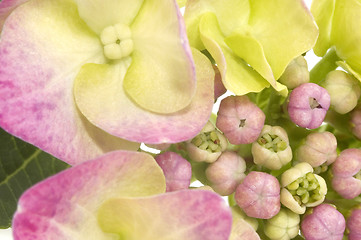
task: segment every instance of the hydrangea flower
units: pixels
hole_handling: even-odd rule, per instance
[[[250,101],[247,96],[228,96],[221,101],[217,115],[216,125],[218,129],[224,133],[230,143],[235,145],[242,144],[248,144],[256,141],[261,132],[264,125],[265,115],[262,111],[257,105]]]
[[[354,109],[351,113],[351,117],[350,121],[351,129],[352,133],[359,139],[361,139],[361,108],[357,107],[359,108]]]
[[[241,180],[245,178],[246,164],[245,160],[236,153],[231,151],[224,151],[216,161],[210,164],[205,171],[205,174],[213,190],[219,194],[226,196],[232,194],[236,189]]]
[[[361,150],[353,148],[351,149],[347,149],[341,152],[332,166],[332,172],[333,176],[332,181],[332,186],[336,192],[340,194],[343,198],[350,199],[354,198],[361,194]]]
[[[252,171],[243,179],[242,183],[238,185],[235,195],[235,199],[238,205],[248,216],[256,218],[267,219],[271,218],[277,214],[280,210],[280,186],[278,180],[273,176],[264,172],[260,172]]]
[[[281,179],[281,203],[286,207],[292,211],[298,214],[304,214],[306,210],[306,207],[312,207],[316,206],[320,204],[324,201],[327,190],[327,186],[325,180],[320,176],[316,174],[313,174],[313,169],[311,165],[305,162],[302,162],[287,170],[282,174]]]
[[[304,237],[308,240],[339,240],[343,239],[343,234],[345,230],[346,224],[345,220],[342,214],[338,211],[337,211],[335,207],[328,204],[321,204],[311,210],[311,213],[305,215],[302,221],[301,226],[301,230]]]
[[[237,95],[243,95],[249,92],[258,92],[267,87],[272,86],[283,95],[287,95],[287,88],[283,85],[276,81],[282,74],[288,65],[293,59],[312,48],[317,38],[318,30],[309,11],[301,0],[294,1],[282,0],[271,1],[265,0],[252,1],[242,0],[221,1],[213,0],[188,0],[184,14],[190,45],[200,50],[207,50],[212,56],[220,70],[225,87]]]
[[[105,152],[120,148],[136,150],[140,145],[128,141],[155,144],[184,141],[195,136],[202,128],[210,116],[213,102],[213,88],[214,72],[208,59],[201,54],[195,51],[193,56],[186,37],[183,20],[175,1],[169,0],[156,1],[152,0],[131,2],[114,0],[72,1],[57,1],[35,0],[18,6],[5,21],[1,34],[0,47],[0,124],[5,130],[67,162],[73,164],[98,156]],[[5,0],[0,3],[0,12],[9,12],[22,1]],[[59,142],[68,144],[60,146]]]
[[[325,172],[330,164],[331,164],[336,160],[337,156],[337,140],[333,133],[327,132],[315,132],[309,134],[301,145],[296,152],[297,160],[301,162],[306,162],[310,164],[313,168],[317,168],[321,172]]]
[[[292,239],[298,235],[299,231],[300,216],[297,214],[287,209],[281,208],[280,212],[275,216],[273,218],[269,219],[265,222],[265,225],[264,230],[266,235],[272,240],[288,240]]]
[[[227,140],[222,133],[218,131],[215,127],[212,122],[208,121],[200,133],[194,138],[186,142],[186,149],[189,155],[190,159],[196,162],[202,162],[211,163],[216,161],[222,153],[222,152],[226,150],[228,144]]]
[[[76,240],[82,239],[97,240],[104,240],[117,238],[124,239],[162,239],[167,237],[171,234],[176,239],[214,239],[227,240],[231,230],[232,220],[231,212],[221,197],[209,191],[199,190],[183,190],[165,194],[165,179],[161,169],[150,155],[137,152],[118,151],[109,153],[99,158],[78,165],[49,178],[26,191],[20,199],[18,208],[13,221],[14,240],[53,239]]]
[[[356,240],[361,239],[361,211],[360,206],[356,207],[357,208],[352,209],[351,214],[348,218],[347,221],[347,228],[349,232],[348,237],[349,240]]]
[[[288,111],[290,118],[293,122],[301,127],[305,128],[314,129],[321,125],[325,117],[330,105],[330,96],[326,90],[318,85],[313,83],[304,83],[296,88],[292,91],[289,97]]]
[[[281,168],[292,160],[292,150],[289,145],[289,141],[287,133],[283,128],[279,126],[275,126],[265,125],[263,128],[257,141],[252,144],[252,150],[251,148],[254,163],[258,165],[263,166],[272,170],[277,170]]]
[[[359,85],[359,81],[350,74],[339,70],[335,70],[328,73],[325,80],[323,84],[324,87],[330,95],[331,101],[331,105],[335,111],[341,114],[345,114],[353,110],[356,106],[361,93],[361,90]]]

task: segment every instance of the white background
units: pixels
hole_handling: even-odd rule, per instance
[[[12,233],[11,234],[11,229],[0,229],[0,240],[13,240]],[[306,55],[307,62],[308,60],[308,66],[310,70],[315,64],[318,60],[319,58],[312,54],[314,53],[310,52]],[[309,8],[312,0],[304,0],[304,1]],[[214,106],[214,110],[216,113],[219,105],[219,101],[218,104]],[[55,238],[54,240],[56,240]],[[80,238],[79,240],[81,240]]]

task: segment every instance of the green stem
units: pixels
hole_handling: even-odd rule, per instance
[[[310,72],[310,82],[314,83],[319,84],[323,82],[326,76],[330,71],[334,70],[339,66],[335,63],[341,59],[337,56],[335,49],[330,49],[324,57],[314,66]]]

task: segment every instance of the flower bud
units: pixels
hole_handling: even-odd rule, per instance
[[[304,83],[308,83],[309,81],[309,73],[308,69],[307,62],[303,56],[302,55],[292,60],[287,67],[282,75],[279,79],[279,83],[280,82],[285,85],[290,89],[293,89]]]
[[[301,226],[301,231],[304,236],[306,240],[316,240],[323,239],[336,240],[340,240],[343,238],[343,234],[345,230],[345,224],[346,226],[345,220],[343,216],[340,212],[336,210],[336,208],[328,204],[322,204],[312,209],[312,213],[305,216],[302,221]]]
[[[236,190],[235,197],[236,202],[247,215],[248,216],[256,218],[267,219],[271,218],[279,212],[280,208],[280,186],[278,180],[273,176],[269,174],[263,172],[259,172],[253,171],[246,176],[241,184],[239,184]]]
[[[361,139],[361,108],[356,108],[358,109],[354,109],[351,114],[351,130],[354,135],[359,139]]]
[[[303,214],[307,207],[312,207],[316,206],[320,204],[324,201],[327,190],[327,186],[325,180],[317,174],[313,174],[313,169],[311,165],[305,162],[298,164],[284,172],[281,177],[281,203],[292,211],[298,214]]]
[[[259,107],[249,100],[247,96],[229,96],[221,101],[219,109],[217,118],[216,125],[224,134],[231,144],[246,144],[254,142],[258,137],[263,127],[265,119],[265,115]]]
[[[214,85],[214,97],[215,101],[216,101],[218,97],[219,97],[225,93],[226,93],[227,89],[225,88],[223,84],[221,75],[217,66],[213,65],[213,68],[215,72]]]
[[[329,108],[330,104],[330,96],[325,89],[316,84],[312,83],[306,83],[299,86],[292,91],[289,98],[288,111],[290,117],[293,122],[301,127],[305,128],[314,129],[321,125]]]
[[[230,151],[224,151],[216,161],[210,164],[207,168],[205,173],[208,180],[212,189],[219,194],[224,196],[232,194],[236,189],[238,185],[245,176],[246,164],[243,158],[240,157],[237,153]]]
[[[257,141],[252,144],[252,152],[254,163],[258,165],[266,167],[272,170],[277,170],[292,160],[292,151],[289,145],[288,137],[286,131],[282,128],[278,126],[273,126],[265,125]]]
[[[360,240],[361,238],[361,210],[360,205],[359,207],[352,210],[351,214],[347,220],[347,228],[349,232],[348,237],[349,240]]]
[[[192,171],[190,163],[188,161],[178,154],[173,152],[165,152],[155,157],[155,159],[158,164],[162,169],[166,180],[166,191],[169,192],[183,189],[187,189],[189,187],[192,175]]]
[[[357,104],[361,92],[358,80],[351,75],[343,71],[335,70],[328,73],[328,74],[323,85],[324,87],[330,95],[331,99],[331,106],[333,106],[335,111],[341,114],[347,113],[354,109]]]
[[[347,149],[342,151],[335,161],[332,166],[332,171],[333,175],[332,182],[332,186],[338,194],[347,199],[351,199],[356,197],[361,194],[361,150],[357,149]]]
[[[292,239],[298,235],[299,231],[299,227],[300,219],[299,215],[287,209],[281,209],[279,213],[277,215],[270,219],[266,221],[264,230],[266,235],[272,240],[288,240]]]
[[[337,139],[332,133],[328,132],[316,132],[308,135],[306,139],[302,145],[297,149],[297,159],[301,162],[306,162],[310,164],[314,168],[320,167],[320,169],[327,170],[327,166],[334,162],[337,157],[336,147],[337,149]],[[320,170],[319,172],[325,172]]]
[[[191,160],[198,162],[204,162],[211,163],[217,160],[221,154],[227,147],[227,140],[215,127],[209,120],[200,133],[196,137],[191,140],[187,142],[186,147],[188,153]]]

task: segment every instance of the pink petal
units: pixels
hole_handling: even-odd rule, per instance
[[[15,10],[7,20],[1,36],[0,47],[0,125],[8,132],[71,164],[75,164],[98,156],[111,150],[122,149],[137,150],[140,144],[130,143],[110,135],[88,122],[77,109],[73,97],[73,81],[81,66],[87,62],[104,62],[103,51],[98,39],[84,24],[79,18],[76,11],[75,5],[67,1],[47,1],[35,0],[22,5]]]
[[[158,164],[162,169],[164,173],[166,180],[166,191],[169,192],[188,188],[190,184],[192,175],[192,171],[191,164],[179,154],[172,152],[165,152],[155,157]]]
[[[97,223],[96,216],[97,210],[104,201],[111,198],[122,197],[136,197],[152,195],[161,193],[165,191],[165,180],[161,170],[153,158],[148,154],[136,152],[119,151],[109,153],[97,159],[89,161],[71,168],[45,180],[26,191],[20,198],[18,208],[13,220],[14,240],[43,240],[47,239],[68,240],[77,240],[81,239],[94,240],[107,239]],[[92,232],[87,237],[87,232]]]
[[[4,0],[0,1],[0,33],[2,29],[6,19],[11,13],[15,8],[24,3],[28,1],[29,0]]]

